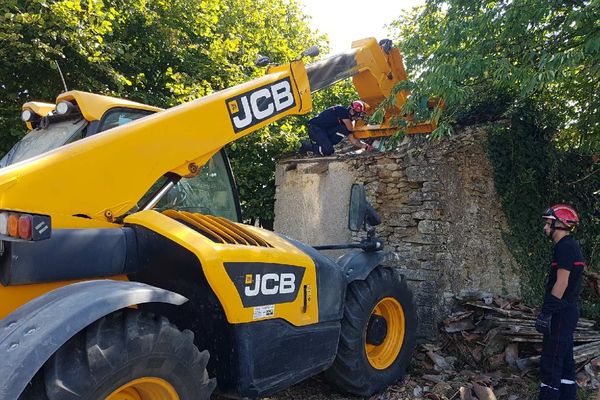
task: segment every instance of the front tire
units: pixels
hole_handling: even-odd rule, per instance
[[[403,378],[415,347],[417,322],[412,295],[404,279],[393,269],[378,267],[370,273],[366,280],[353,282],[348,286],[337,356],[332,366],[326,373],[328,378],[344,391],[361,396],[371,396]]]
[[[217,382],[208,378],[206,367],[209,357],[207,351],[200,352],[193,343],[193,333],[188,330],[181,332],[165,318],[127,309],[102,318],[72,338],[55,353],[38,373],[19,400],[39,399],[58,400],[113,400],[128,399],[151,400],[208,400]]]

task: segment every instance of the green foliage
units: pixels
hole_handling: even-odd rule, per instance
[[[285,122],[281,124],[275,124],[263,129],[257,134],[249,135],[229,145],[228,151],[236,177],[244,219],[248,222],[253,224],[257,222],[262,226],[269,229],[273,229],[274,211],[275,181],[274,172],[278,155],[294,151],[298,146],[298,140],[295,123]]]
[[[443,117],[449,123],[493,120],[502,116],[510,106],[527,99],[535,100],[546,109],[560,117],[560,129],[569,129],[565,139],[581,148],[597,148],[600,132],[600,94],[598,90],[600,78],[600,3],[589,0],[522,0],[508,1],[486,0],[429,0],[424,7],[412,10],[395,21],[391,27],[405,57],[407,69],[412,79],[412,95],[405,107],[407,111],[421,110],[420,120],[426,113],[422,99],[436,95],[444,99],[447,107]]]
[[[105,0],[97,1],[65,0],[11,0],[0,3],[0,87],[0,153],[8,150],[25,132],[19,117],[21,105],[28,101],[52,101],[64,89],[54,61],[59,62],[69,88],[122,97],[166,108],[263,75],[265,70],[253,66],[258,54],[269,56],[274,63],[290,61],[311,45],[326,46],[325,39],[308,29],[308,18],[295,0],[181,0]],[[273,190],[263,190],[274,186],[274,159],[282,150],[291,148],[298,143],[297,133],[302,131],[302,120],[267,129],[241,143],[231,151],[233,164],[241,190],[241,200],[249,219],[272,220]],[[203,121],[189,121],[197,126]]]
[[[493,123],[489,138],[490,155],[495,167],[496,186],[511,229],[505,239],[522,267],[522,288],[525,301],[538,306],[553,245],[543,236],[540,214],[549,205],[560,202],[573,203],[582,216],[582,224],[576,236],[581,242],[592,270],[599,270],[600,224],[596,198],[591,194],[600,188],[599,166],[595,156],[600,150],[600,3],[595,0],[517,0],[509,1],[487,0],[428,0],[425,6],[409,11],[390,26],[403,53],[411,80],[402,84],[412,92],[404,111],[414,112],[417,120],[429,119],[432,114],[426,110],[424,100],[430,96],[442,97],[446,106],[438,130],[431,136],[439,138],[451,133],[453,125],[508,120],[509,124]],[[600,318],[597,297],[586,286],[583,296],[585,314]]]
[[[556,140],[556,122],[548,121],[545,117],[546,111],[529,102],[511,111],[510,124],[494,124],[490,130],[489,141],[489,154],[494,166],[496,187],[510,226],[510,231],[504,238],[521,266],[522,280],[522,294],[525,301],[531,305],[539,305],[543,292],[543,285],[551,257],[552,242],[543,235],[541,215],[548,206],[563,202],[573,204],[580,214],[582,221],[574,236],[581,242],[590,270],[600,271],[600,258],[597,250],[600,245],[600,219],[597,213],[597,201],[592,193],[600,187],[600,176],[593,157],[584,155],[577,151],[561,149]],[[600,308],[597,303],[597,296],[586,286],[583,292],[583,309],[585,315],[600,319]]]

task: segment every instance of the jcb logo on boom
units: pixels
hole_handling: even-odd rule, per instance
[[[295,275],[292,273],[284,273],[280,274],[272,273],[268,273],[263,275],[259,274],[254,275],[250,274],[246,275],[246,280],[245,295],[251,297],[257,296],[259,293],[268,296],[279,294],[289,294],[295,292]]]
[[[252,307],[291,302],[296,300],[303,278],[305,271],[305,267],[284,264],[249,262],[226,262],[224,265],[226,272],[235,286],[238,292],[244,307]]]
[[[226,104],[230,115],[234,131],[237,133],[259,123],[264,120],[288,110],[296,105],[292,91],[290,78],[285,78],[274,83],[254,89],[251,91],[226,100]]]

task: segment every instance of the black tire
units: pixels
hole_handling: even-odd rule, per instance
[[[207,351],[200,352],[193,342],[193,334],[190,330],[180,331],[165,318],[130,310],[112,314],[97,321],[64,344],[48,361],[37,375],[24,393],[20,396],[20,400],[38,399],[59,400],[101,400],[112,394],[118,389],[142,378],[158,379],[167,382],[181,400],[207,400],[216,386],[216,379],[209,379],[206,371],[209,355]]]
[[[390,385],[402,379],[409,364],[415,347],[417,320],[411,292],[402,276],[393,269],[378,267],[370,273],[366,280],[352,282],[347,289],[343,318],[341,324],[341,333],[336,358],[332,366],[326,373],[326,377],[344,391],[361,396],[369,396],[382,391]],[[382,301],[394,303],[390,298],[398,302],[403,312],[404,328],[403,339],[398,339],[390,330],[382,334],[383,343],[395,342],[400,348],[396,356],[394,351],[387,353],[388,357],[387,363],[383,363],[376,368],[372,365],[367,354],[367,328],[377,305]]]

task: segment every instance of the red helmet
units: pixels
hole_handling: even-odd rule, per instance
[[[546,210],[542,217],[548,219],[556,221],[557,220],[561,222],[566,226],[571,229],[577,226],[580,220],[578,215],[576,211],[572,206],[565,204],[558,204],[554,205]]]
[[[350,116],[354,119],[365,119],[367,106],[366,105],[363,101],[359,100],[356,100],[351,103],[349,110],[353,110],[354,114]]]
[[[360,113],[364,113],[366,110],[366,106],[364,102],[360,100],[356,100],[351,103],[351,107],[355,112]]]

